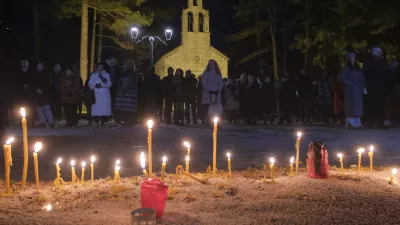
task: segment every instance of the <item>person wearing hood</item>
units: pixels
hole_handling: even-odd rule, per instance
[[[162,79],[161,86],[162,91],[162,95],[165,100],[164,115],[164,119],[166,123],[167,124],[171,124],[172,109],[174,100],[175,92],[176,92],[175,87],[173,83],[174,77],[174,70],[171,66],[168,69],[168,75]]]
[[[383,54],[381,49],[377,47],[372,49],[372,53],[370,57],[364,62],[363,66],[363,70],[365,75],[366,83],[366,119],[370,122],[374,122],[377,128],[384,128],[385,113],[386,107],[386,90],[388,86],[388,75],[389,73],[388,66],[385,59],[383,58]]]
[[[347,63],[343,68],[340,75],[340,81],[343,83],[344,87],[345,112],[346,116],[346,123],[350,124],[353,128],[358,129],[362,127],[361,118],[364,112],[363,107],[363,97],[365,81],[363,70],[361,70],[356,61],[356,54],[351,52],[346,55],[346,59]]]
[[[248,75],[246,74],[242,74],[239,79],[237,86],[238,99],[240,107],[239,110],[239,119],[241,119],[243,123],[245,119],[246,108],[248,108],[248,103],[246,97],[245,90],[246,92],[246,87],[248,83]]]
[[[131,126],[137,124],[138,100],[138,82],[137,76],[135,72],[135,63],[131,60],[125,60],[124,67],[117,85],[117,89],[116,98],[114,106],[115,117],[115,121],[122,126]]]
[[[54,123],[52,111],[51,106],[52,97],[51,96],[51,78],[49,73],[45,70],[45,66],[43,62],[37,62],[37,68],[34,75],[34,86],[36,102],[35,100],[38,115],[40,123],[39,123],[38,127],[45,127],[47,123],[48,127],[54,127]]]

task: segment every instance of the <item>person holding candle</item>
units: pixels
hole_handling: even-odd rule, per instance
[[[90,90],[94,90],[96,103],[92,105],[92,116],[98,118],[101,122],[101,126],[103,127],[105,123],[112,114],[111,105],[111,96],[110,89],[112,85],[111,81],[110,76],[104,69],[104,64],[100,63],[96,66],[96,70],[91,76],[89,82]]]
[[[350,124],[350,126],[356,129],[360,129],[362,125],[361,120],[362,115],[363,117],[363,99],[365,80],[364,73],[360,68],[356,61],[356,54],[351,52],[346,55],[346,59],[347,63],[343,68],[340,75],[340,81],[343,83],[344,87],[345,111],[347,119],[346,124]]]

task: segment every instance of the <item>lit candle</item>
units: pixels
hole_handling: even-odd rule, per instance
[[[141,152],[140,159],[141,166],[143,171],[143,174],[148,177],[149,177],[149,173],[148,175],[146,168],[145,167],[145,157],[143,152]]]
[[[231,155],[228,151],[227,155],[228,161],[228,166],[229,178],[232,178],[231,161]]]
[[[162,161],[162,167],[161,176],[161,180],[164,180],[165,174],[166,165],[167,157],[165,156],[163,156]]]
[[[362,153],[366,150],[363,148],[359,148],[358,151],[358,169],[357,174],[360,175],[361,163],[361,159]]]
[[[72,183],[75,184],[76,180],[75,166],[74,168],[75,164],[75,160],[71,160],[71,169],[72,179]]]
[[[397,173],[397,168],[393,168],[392,171],[392,173],[389,179],[389,184],[394,184],[394,178]]]
[[[291,157],[290,160],[290,167],[289,176],[293,176],[293,169],[294,157]]]
[[[300,146],[302,134],[303,133],[299,132],[297,134],[296,147],[295,145],[296,149],[296,175],[298,174],[299,162],[300,150]]]
[[[218,122],[218,117],[215,117],[213,120],[214,124],[213,139],[213,176],[216,177],[217,168],[216,164],[217,160],[217,140]]]
[[[56,162],[56,179],[59,179],[61,177],[60,174],[60,166],[59,166],[62,162],[62,158],[58,158],[58,160]]]
[[[189,142],[184,142],[184,146],[188,147],[187,148],[187,158],[189,158],[189,161],[185,162],[187,163],[186,168],[186,170],[189,174],[189,170],[190,164],[189,166],[190,162],[190,150],[191,146]]]
[[[148,126],[148,155],[149,171],[149,176],[152,177],[152,132],[153,122],[152,120],[148,120],[147,124]]]
[[[4,149],[5,167],[5,178],[6,194],[11,194],[10,175],[10,168],[12,165],[11,143],[14,141],[14,137],[10,137],[6,142],[4,145]]]
[[[43,207],[47,212],[48,210],[48,212],[52,210],[52,205],[50,204],[48,204]]]
[[[36,186],[36,190],[39,191],[39,178],[38,163],[37,154],[42,148],[42,143],[40,142],[36,142],[34,148],[34,154],[33,152],[34,160],[34,164],[35,176]]]
[[[84,183],[84,179],[85,173],[86,162],[84,160],[82,163],[81,161],[82,170],[81,175],[81,179],[82,183]]]
[[[271,181],[274,182],[274,167],[275,159],[274,158],[270,158],[270,171]]]
[[[343,172],[343,155],[344,154],[340,153],[336,156],[338,156],[341,168],[341,172],[343,175],[344,170]]]
[[[188,155],[186,157],[186,172],[190,173],[189,172],[189,163],[190,159]]]
[[[90,163],[91,169],[91,180],[93,184],[94,181],[94,168],[95,156],[91,156],[91,165]]]
[[[21,184],[22,188],[24,188],[26,183],[28,168],[28,143],[27,126],[26,113],[25,108],[21,108],[20,111],[22,118],[21,124],[22,126],[23,145],[23,153],[24,157],[23,164],[23,171]]]
[[[370,172],[373,172],[373,155],[374,147],[372,144],[369,149],[368,155],[370,160]]]
[[[115,182],[120,182],[120,160],[117,160],[115,165],[115,169],[114,178]]]

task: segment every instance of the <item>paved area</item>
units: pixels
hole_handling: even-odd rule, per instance
[[[372,144],[376,146],[374,160],[377,165],[388,165],[393,166],[400,164],[400,129],[378,130],[347,130],[337,126],[309,126],[303,127],[299,125],[283,126],[243,125],[232,125],[226,124],[219,127],[218,140],[218,168],[227,168],[226,152],[232,152],[232,169],[243,169],[253,166],[261,167],[262,163],[267,161],[269,157],[275,157],[277,166],[287,166],[290,157],[295,155],[296,131],[302,131],[304,136],[301,148],[301,158],[305,158],[307,146],[312,140],[320,140],[328,146],[330,165],[338,164],[336,155],[339,151],[344,153],[344,162],[345,166],[357,164],[356,149],[360,146],[367,147]],[[48,129],[50,128],[35,128],[29,129],[29,143],[32,148],[35,141],[42,141],[45,147],[39,154],[39,163],[41,180],[53,180],[56,173],[54,163],[58,157],[63,157],[64,161],[61,166],[63,177],[67,179],[70,177],[70,171],[69,160],[74,159],[79,163],[83,160],[89,162],[90,155],[95,154],[98,159],[95,166],[96,177],[104,177],[113,175],[113,167],[116,159],[121,159],[121,176],[129,176],[141,174],[139,155],[141,151],[147,151],[147,130],[143,125],[131,128],[121,128],[117,127],[103,128],[85,127]],[[161,125],[153,130],[153,157],[154,171],[159,171],[161,166],[161,159],[164,154],[168,157],[167,171],[173,172],[178,164],[184,165],[186,150],[182,144],[185,139],[192,143],[191,160],[191,171],[204,171],[212,161],[212,129],[200,125],[178,126]],[[12,179],[20,181],[22,170],[22,144],[20,128],[15,126],[8,129],[8,133],[16,136],[16,142],[13,146],[13,156]],[[30,149],[29,174],[29,179],[33,181],[33,157]],[[368,164],[368,156],[364,154],[363,159],[364,165]],[[4,166],[0,166],[0,174],[3,174]],[[0,157],[3,158],[2,152]]]

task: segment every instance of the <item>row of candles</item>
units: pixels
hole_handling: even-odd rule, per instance
[[[26,113],[24,108],[21,108],[22,124],[23,147],[24,151],[24,167],[21,185],[24,187],[26,182],[26,178],[28,163],[28,149],[27,126]],[[152,135],[153,121],[149,120],[147,123],[148,129],[148,156],[149,172],[147,172],[145,164],[145,157],[142,151],[140,159],[144,175],[149,177],[153,177],[152,148]],[[11,190],[9,186],[9,180],[10,166],[12,165],[11,152],[11,142],[15,139],[11,138],[6,142],[4,149],[5,155],[6,189],[6,193],[11,193]],[[213,135],[213,163],[212,172],[214,177],[216,176],[217,168],[216,164],[217,158],[217,142],[218,122],[219,120],[216,116],[213,120],[214,124]],[[296,158],[292,157],[290,159],[290,175],[293,175],[293,164],[295,160],[295,172],[297,175],[299,167],[300,145],[302,139],[302,132],[297,132],[296,149]],[[36,142],[34,149],[34,162],[36,186],[37,190],[39,189],[39,178],[37,154],[42,147],[42,143]],[[185,172],[189,174],[190,168],[190,150],[191,146],[189,142],[182,143],[187,147],[186,164]],[[114,176],[116,181],[120,181],[120,160],[117,160],[115,166],[115,171]],[[71,160],[72,183],[75,183],[78,179],[75,172],[75,160]],[[232,178],[231,159],[231,154],[227,152],[228,164],[228,177]],[[167,159],[164,155],[162,164],[161,179],[164,179],[165,175],[166,163]],[[361,161],[361,156],[365,149],[361,148],[358,151],[358,174],[360,173]],[[275,160],[274,158],[270,158],[271,179],[274,180],[274,170]],[[373,146],[371,146],[369,154],[370,160],[370,170],[373,171]],[[56,163],[57,174],[57,178],[60,178],[60,164],[63,159],[58,159]],[[91,179],[93,182],[94,165],[95,157],[91,156]],[[86,161],[81,163],[82,169],[82,173],[81,180],[84,181],[84,173],[86,165]],[[341,166],[341,170],[343,173],[343,154],[339,153],[338,155]],[[395,173],[393,169],[392,178]]]

